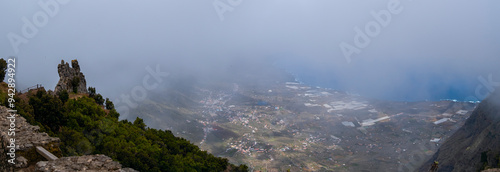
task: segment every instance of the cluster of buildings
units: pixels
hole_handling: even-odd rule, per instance
[[[236,104],[230,101],[233,95],[231,92],[205,93],[206,97],[199,102],[204,106],[199,110],[206,118],[196,121],[203,125],[204,136],[201,145],[205,142],[212,132],[220,132],[212,126],[218,126],[230,130],[238,135],[229,139],[219,141],[226,145],[225,152],[234,152],[245,157],[243,161],[251,162],[253,167],[268,163],[271,159],[255,160],[260,155],[271,155],[276,159],[296,159],[282,162],[310,161],[316,164],[326,164],[325,167],[333,168],[346,165],[343,157],[352,156],[356,159],[365,160],[369,159],[376,163],[385,163],[389,160],[408,155],[411,150],[417,149],[417,145],[426,143],[437,144],[442,143],[454,130],[464,122],[473,106],[468,106],[459,102],[439,102],[409,103],[399,102],[389,108],[379,106],[361,98],[332,90],[307,87],[295,82],[288,82],[276,88],[257,90],[247,90],[242,87],[238,87],[237,92],[251,98],[256,102],[240,102]],[[309,157],[302,160],[298,157]],[[275,165],[279,166],[278,160]],[[276,98],[279,93],[279,99]],[[211,145],[202,145],[206,147]]]

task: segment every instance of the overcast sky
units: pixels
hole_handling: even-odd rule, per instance
[[[195,68],[209,69],[212,64],[223,64],[235,58],[273,59],[292,72],[305,73],[302,79],[313,83],[328,82],[340,89],[349,90],[372,97],[401,99],[413,95],[412,99],[427,99],[436,94],[480,97],[474,90],[483,83],[477,78],[492,76],[493,81],[500,81],[499,65],[500,61],[500,1],[443,0],[439,1],[425,0],[377,1],[353,0],[223,0],[196,1],[176,0],[161,1],[157,0],[143,1],[121,0],[98,1],[94,0],[78,1],[67,1],[44,0],[34,1],[0,0],[0,57],[17,56],[17,78],[18,90],[39,83],[53,90],[58,80],[57,67],[61,60],[78,59],[86,77],[88,86],[96,86],[105,97],[114,97],[140,83],[143,76],[147,74],[145,67],[159,64],[166,70],[189,70]],[[359,37],[356,27],[367,35],[366,26],[370,29],[369,42],[359,47],[354,39]],[[353,47],[357,50],[347,58],[341,47],[342,42]],[[56,2],[58,7],[49,6],[48,11],[38,3]],[[390,14],[390,19],[382,15],[382,22],[372,15],[372,11],[378,14]],[[26,29],[26,25],[33,25],[37,31]],[[487,86],[482,86],[481,92],[488,92]]]

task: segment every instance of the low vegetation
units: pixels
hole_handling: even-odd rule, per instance
[[[244,165],[237,166],[229,163],[227,159],[217,157],[202,150],[185,139],[174,136],[171,131],[166,131],[148,128],[140,117],[132,121],[125,120],[119,121],[119,113],[114,109],[114,105],[109,99],[103,100],[100,94],[95,94],[95,88],[90,88],[90,96],[84,95],[77,98],[68,98],[68,91],[55,95],[41,88],[24,94],[27,98],[16,97],[16,109],[20,115],[27,119],[30,124],[40,126],[41,130],[61,139],[61,144],[60,148],[64,156],[71,156],[93,154],[104,154],[118,161],[125,166],[141,171],[248,171],[248,167]],[[0,89],[0,96],[6,96],[4,89]]]

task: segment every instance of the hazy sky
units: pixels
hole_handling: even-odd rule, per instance
[[[88,86],[95,86],[106,97],[115,97],[137,85],[147,73],[145,67],[159,64],[165,71],[174,70],[210,69],[212,64],[223,64],[235,58],[252,58],[271,61],[278,59],[280,65],[295,73],[299,73],[312,83],[329,83],[340,89],[353,91],[372,97],[402,99],[424,99],[447,96],[472,97],[483,98],[475,93],[477,87],[482,93],[491,91],[478,78],[487,79],[490,74],[493,81],[500,81],[499,65],[500,61],[500,1],[440,0],[403,0],[399,1],[381,0],[372,1],[356,0],[221,0],[197,1],[175,0],[161,1],[157,0],[143,1],[121,0],[98,1],[94,0],[79,1],[45,0],[33,1],[1,0],[0,5],[0,57],[17,56],[17,82],[19,90],[40,83],[53,90],[58,80],[57,66],[62,58],[67,61],[77,58],[87,79]],[[356,48],[357,52],[346,58],[340,46],[343,42]],[[354,42],[359,36],[356,27],[371,39],[360,47]],[[374,17],[372,11],[379,15],[389,11],[390,16]],[[54,3],[58,6],[51,5],[46,8],[38,3]],[[33,25],[37,32],[27,25]]]

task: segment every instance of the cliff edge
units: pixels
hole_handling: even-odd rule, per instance
[[[39,132],[40,127],[31,125],[26,120],[26,119],[16,114],[8,112],[9,109],[3,106],[0,106],[0,171],[41,171],[45,172],[56,171],[84,171],[88,170],[101,171],[134,172],[136,170],[129,168],[122,168],[121,164],[104,155],[91,155],[67,157],[61,157],[62,153],[59,147],[60,143],[60,139],[56,137],[50,137],[47,133]],[[52,161],[48,161],[35,150],[37,146],[42,147],[51,153],[61,158]]]

